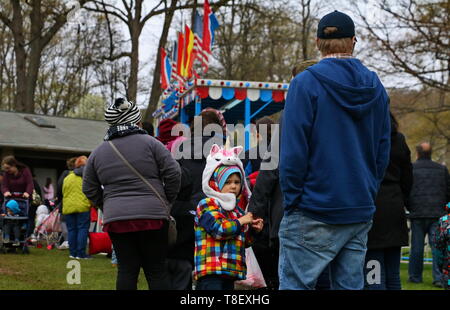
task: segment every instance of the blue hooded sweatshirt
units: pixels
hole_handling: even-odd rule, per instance
[[[390,143],[390,131],[389,98],[377,75],[369,70],[357,59],[346,59],[326,58],[295,77],[290,84],[283,116],[280,163],[280,183],[284,196],[286,210],[298,208],[308,217],[329,224],[341,224],[362,223],[370,221],[375,211],[375,198],[389,161]]]

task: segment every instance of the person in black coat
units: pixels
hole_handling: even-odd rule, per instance
[[[175,245],[169,249],[167,258],[168,272],[170,280],[170,285],[172,290],[192,290],[192,273],[194,265],[194,253],[195,239],[194,222],[195,206],[191,203],[192,183],[192,179],[189,170],[185,167],[181,167],[181,181],[180,190],[171,210],[171,215],[176,219],[177,235],[177,239]]]
[[[67,169],[62,172],[57,181],[56,192],[56,207],[62,215],[62,207],[63,195],[62,190],[63,184],[65,177],[67,177],[70,172],[74,170],[75,164],[77,157],[72,157],[66,160]],[[60,240],[58,247],[60,249],[64,249],[68,248],[68,233],[67,226],[65,221],[65,217],[63,214],[61,217],[62,234],[62,238]]]
[[[252,212],[255,218],[261,218],[269,225],[264,225],[263,230],[255,236],[255,240],[252,247],[261,269],[268,289],[278,289],[279,285],[278,269],[279,259],[279,239],[278,232],[284,213],[283,197],[279,180],[279,153],[270,151],[275,144],[270,143],[268,155],[270,153],[272,157],[266,155],[262,162],[262,169],[259,171],[249,204],[249,212]],[[330,290],[329,267],[327,267],[319,277],[315,287],[316,290]],[[280,118],[280,125],[272,137],[280,136],[282,120]]]
[[[67,169],[62,172],[57,181],[56,194],[56,199],[58,206],[60,209],[61,212],[62,210],[62,200],[63,196],[62,191],[63,183],[65,178],[70,172],[74,170],[75,162],[77,158],[78,157],[72,157],[66,160]]]
[[[31,196],[29,207],[29,210],[28,215],[29,219],[27,229],[27,236],[33,238],[32,234],[33,234],[35,228],[35,224],[36,212],[39,205],[40,204],[34,204]],[[43,199],[41,187],[36,179],[36,174],[32,173],[34,189],[41,199],[42,202],[44,200]]]
[[[168,270],[170,277],[171,285],[171,289],[176,290],[188,290],[192,289],[192,272],[194,264],[194,251],[195,241],[194,220],[195,212],[198,202],[207,196],[202,191],[202,176],[206,163],[206,158],[203,153],[204,145],[215,136],[203,135],[203,130],[206,126],[211,124],[220,126],[224,134],[223,125],[216,110],[210,109],[200,113],[202,133],[192,132],[192,136],[187,140],[182,142],[178,149],[174,151],[174,156],[177,160],[181,169],[181,185],[179,193],[172,207],[171,214],[175,219],[177,223],[177,241],[173,248],[169,250],[168,257]],[[218,145],[224,145],[226,139],[225,135],[221,135],[214,140]],[[180,155],[186,146],[190,146],[190,153],[185,156]]]
[[[278,289],[279,284],[278,271],[279,246],[278,231],[281,220],[284,212],[283,201],[279,179],[279,171],[278,165],[273,169],[267,170],[263,169],[259,171],[249,204],[249,212],[252,212],[255,218],[262,218],[266,224],[261,232],[255,236],[255,240],[252,247],[261,269],[268,289]],[[264,158],[262,162],[270,162],[270,160],[278,162],[279,154],[275,152],[270,159],[269,157]],[[279,136],[279,131],[275,132]]]
[[[408,230],[405,209],[412,186],[413,180],[412,166],[410,157],[411,153],[406,143],[405,138],[398,130],[398,124],[391,112],[391,142],[390,161],[376,198],[376,211],[374,215],[372,227],[368,234],[368,250],[366,255],[365,268],[365,289],[388,290],[401,290],[400,273],[401,247],[408,245]]]
[[[198,203],[207,196],[202,191],[202,176],[206,163],[206,158],[203,152],[206,143],[211,143],[211,139],[216,144],[220,146],[225,145],[226,139],[225,135],[213,132],[211,135],[203,134],[203,131],[207,125],[212,125],[223,126],[217,113],[211,110],[202,111],[200,115],[201,119],[201,123],[202,133],[196,132],[191,127],[192,135],[188,140],[182,142],[178,149],[174,151],[174,155],[181,167],[185,167],[189,171],[192,182],[192,186],[191,201],[195,209]],[[190,145],[190,154],[184,154],[184,148]]]
[[[432,160],[432,149],[431,144],[427,142],[423,142],[416,147],[417,155],[417,161],[413,163],[413,169],[414,181],[409,200],[409,215],[411,231],[411,240],[410,257],[408,267],[408,281],[412,283],[421,283],[423,271],[423,257],[425,237],[428,234],[428,241],[433,253],[435,252],[434,240],[440,217],[445,215],[445,206],[450,200],[450,176],[447,167]],[[432,268],[433,286],[442,287],[442,272],[437,264],[437,260],[433,255],[433,264]]]
[[[244,154],[244,158],[241,158],[246,175],[249,176],[253,173],[260,170],[261,163],[265,152],[267,151],[268,144],[270,141],[272,127],[271,125],[275,124],[273,120],[269,116],[264,116],[256,121],[255,127],[256,133],[256,138],[257,144],[254,148],[247,150]],[[262,129],[264,125],[267,129]]]

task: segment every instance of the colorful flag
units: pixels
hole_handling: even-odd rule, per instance
[[[203,49],[206,54],[211,55],[212,45],[214,41],[214,32],[216,28],[220,26],[217,19],[211,9],[208,0],[205,0],[204,5],[203,31],[202,42],[203,40]],[[205,69],[205,73],[207,71],[208,67],[206,65]]]
[[[199,14],[197,10],[195,13],[195,14],[193,30],[197,40],[202,41],[203,33],[203,19],[202,15]]]
[[[179,32],[178,34],[177,53],[177,66],[176,75],[173,77],[176,78],[179,82],[181,88],[184,84],[183,74],[184,54],[184,37],[183,33]]]
[[[172,42],[174,43],[173,44],[171,52],[171,60],[174,71],[174,73],[175,73],[177,66],[177,55],[178,51],[177,42],[176,40]]]
[[[168,88],[170,84],[171,74],[172,69],[168,55],[164,48],[161,48],[161,73],[160,77],[161,87],[164,90]]]
[[[204,9],[203,30],[203,38],[202,36],[203,42],[203,47],[205,51],[210,53],[211,52],[210,47],[211,38],[210,27],[210,22],[209,15],[213,13],[208,2],[208,0],[204,0]]]
[[[202,36],[203,38],[203,16],[201,16],[196,10],[195,14],[194,25],[193,29],[194,33],[194,48],[195,56],[194,60],[197,59],[203,67],[207,66],[209,61],[209,57],[210,55],[204,50]],[[194,73],[195,75],[195,70]]]
[[[184,49],[182,77],[188,78],[188,79],[192,77],[192,68],[194,57],[193,53],[194,43],[194,35],[190,28],[186,25],[185,24]]]
[[[211,37],[210,46],[210,50],[211,50],[214,43],[215,37],[215,30],[219,27],[219,23],[214,13],[211,13],[209,17],[209,21]]]
[[[163,100],[163,108],[166,113],[173,109],[175,106],[176,108],[178,101],[177,103],[178,98],[177,93],[178,92],[174,91],[170,94],[170,96]]]

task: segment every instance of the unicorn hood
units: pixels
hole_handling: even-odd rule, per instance
[[[242,179],[241,181],[242,185],[240,197],[241,197],[240,205],[243,210],[245,210],[250,197],[251,193],[246,180],[242,162],[241,161],[238,156],[243,149],[241,146],[235,147],[229,150],[218,146],[219,145],[214,144],[206,160],[206,165],[202,177],[202,190],[207,197],[216,199],[220,205],[224,210],[229,211],[233,210],[236,205],[236,196],[231,193],[222,193],[214,189],[209,185],[214,172],[218,167],[223,165],[228,166],[238,166],[241,171]]]

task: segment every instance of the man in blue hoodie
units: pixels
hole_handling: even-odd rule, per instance
[[[357,59],[353,58],[352,53],[356,42],[354,24],[348,15],[335,11],[323,17],[319,22],[317,34],[317,45],[322,55],[322,60],[296,76],[291,82],[284,111],[281,142],[280,181],[285,203],[285,212],[280,227],[280,261],[279,265],[280,289],[313,289],[319,276],[326,266],[330,265],[331,289],[362,289],[364,285],[363,270],[366,250],[367,236],[375,209],[374,201],[389,161],[390,137],[389,98],[377,75],[369,70]]]

